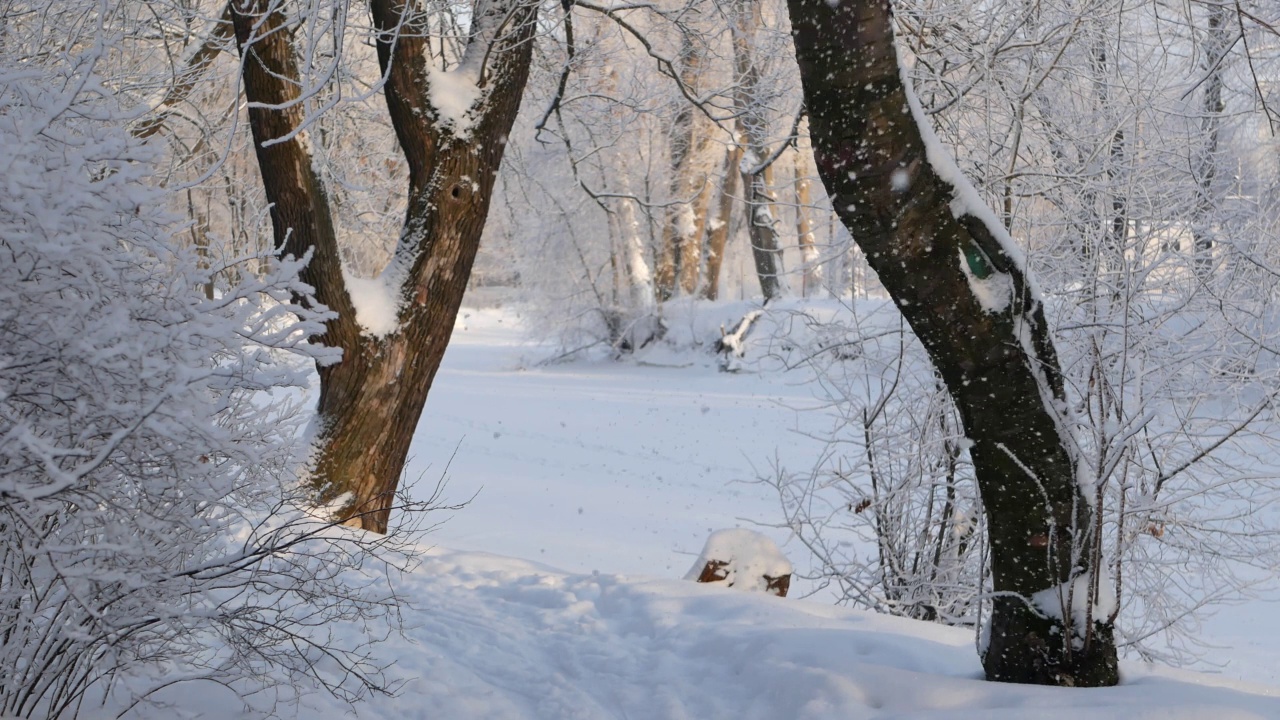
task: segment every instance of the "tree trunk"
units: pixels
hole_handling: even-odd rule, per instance
[[[665,214],[656,283],[659,299],[666,301],[679,291],[689,294],[696,290],[700,270],[701,246],[710,194],[706,158],[711,139],[710,130],[700,114],[692,105],[685,103],[680,106],[671,128],[670,153],[672,170],[671,203]],[[687,32],[683,37],[680,56],[680,82],[695,93],[701,82],[706,52],[702,39]]]
[[[1127,161],[1127,139],[1120,113],[1111,95],[1111,77],[1116,74],[1118,67],[1113,68],[1107,52],[1109,37],[1105,31],[1097,29],[1090,54],[1094,75],[1094,83],[1099,113],[1105,122],[1114,124],[1115,128],[1109,141],[1106,191],[1110,207],[1103,212],[1109,214],[1102,232],[1103,246],[1094,250],[1098,254],[1094,262],[1107,283],[1111,284],[1113,296],[1119,292],[1119,276],[1124,270],[1129,221],[1127,190],[1124,186]]]
[[[621,197],[616,202],[618,209],[616,215],[620,233],[625,264],[629,308],[640,315],[653,310],[655,303],[654,283],[645,255],[645,241],[641,234],[641,224],[636,208],[636,201],[630,197]],[[631,191],[626,172],[619,173],[622,187],[621,195],[630,196]]]
[[[298,69],[284,14],[268,0],[255,0],[249,3],[232,2],[234,30],[242,56],[243,77],[250,124],[273,227],[275,244],[281,256],[302,257],[311,251],[312,257],[300,274],[303,281],[315,288],[315,299],[337,314],[317,341],[327,346],[342,348],[346,354],[359,345],[360,337],[353,306],[344,285],[336,236],[324,187],[313,166],[305,132],[299,131],[303,118]],[[321,368],[322,381],[328,368]]]
[[[735,94],[735,103],[740,116],[740,125],[746,149],[746,160],[743,164],[743,182],[746,201],[749,233],[756,272],[765,303],[783,293],[781,253],[771,191],[773,174],[767,146],[767,120],[759,99],[760,70],[754,55],[753,39],[756,27],[763,23],[760,0],[743,0],[736,8],[737,20],[733,36],[735,67],[738,85]]]
[[[1003,229],[991,211],[972,200],[977,196],[938,147],[926,149],[927,118],[911,109],[894,48],[891,12],[886,0],[788,0],[818,169],[835,208],[927,351],[961,412],[981,493],[988,512],[994,590],[990,640],[982,659],[989,680],[1088,686],[1115,684],[1119,677],[1109,609],[1094,608],[1100,561],[1092,499],[1079,482],[1068,420],[1062,417],[1064,392],[1057,359],[1039,303],[1031,293],[1021,267],[1004,245]],[[1090,588],[1063,599],[1067,621],[1033,605],[1034,594],[1073,587]],[[1071,609],[1083,615],[1083,622],[1073,622]]]
[[[336,312],[320,342],[343,349],[343,361],[320,369],[318,453],[312,479],[318,503],[331,506],[348,524],[384,533],[412,437],[452,330],[476,254],[499,164],[527,79],[536,6],[513,0],[478,0],[474,8],[469,39],[453,82],[472,82],[479,90],[477,100],[463,116],[445,114],[430,103],[424,14],[416,2],[370,0],[379,60],[387,79],[384,91],[391,120],[410,169],[408,207],[399,243],[382,279],[393,287],[400,301],[397,329],[381,337],[362,333],[343,279],[329,207],[306,146],[299,95],[299,75],[283,14],[261,0],[236,6],[235,27],[244,62],[244,81],[260,168],[272,208],[273,227],[283,255],[313,254],[302,278],[316,289],[316,299]]]
[[[735,143],[727,150],[719,197],[714,216],[709,220],[705,256],[705,281],[702,288],[702,298],[715,301],[718,297],[720,276],[726,244],[731,231],[731,216],[740,175],[739,167],[742,157],[742,147]]]
[[[812,216],[811,181],[812,172],[809,160],[810,150],[807,144],[798,143],[793,165],[794,170],[797,228],[798,242],[802,259],[802,296],[808,298],[820,293],[823,287],[821,260],[814,238]],[[808,134],[802,132],[801,137]]]
[[[1192,223],[1194,262],[1197,275],[1204,281],[1208,281],[1213,275],[1213,216],[1216,202],[1215,187],[1221,118],[1225,108],[1223,97],[1223,59],[1231,43],[1231,37],[1227,30],[1227,8],[1222,5],[1210,4],[1208,10],[1209,14],[1203,51],[1202,69],[1207,73],[1204,83],[1201,124],[1202,145],[1195,160],[1195,171],[1197,187],[1197,199]]]

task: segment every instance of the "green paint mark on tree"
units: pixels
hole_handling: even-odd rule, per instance
[[[985,279],[989,277],[993,274],[993,269],[985,254],[974,243],[969,243],[964,248],[965,257],[969,268],[972,274],[979,279]]]

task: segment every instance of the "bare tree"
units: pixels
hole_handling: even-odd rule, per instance
[[[768,146],[768,121],[759,95],[761,76],[760,60],[754,41],[757,29],[763,25],[762,4],[759,0],[745,0],[734,9],[733,48],[737,85],[734,96],[744,148],[744,158],[741,165],[743,186],[752,254],[763,297],[766,302],[783,294],[782,263],[778,221],[773,206],[773,165],[776,158]]]
[[[234,3],[234,22],[260,169],[267,192],[277,242],[283,256],[311,257],[302,279],[314,287],[316,299],[335,313],[318,340],[343,351],[342,362],[320,368],[319,435],[313,482],[320,503],[338,505],[336,512],[353,525],[383,533],[415,428],[447,344],[479,244],[496,175],[527,77],[538,5],[522,0],[478,0],[473,9],[470,32],[455,68],[446,71],[429,65],[430,15],[415,0],[370,0],[387,107],[409,170],[408,209],[397,246],[379,281],[396,308],[394,322],[362,328],[341,263],[325,188],[313,168],[302,102],[302,83],[291,44],[290,19],[282,2],[252,0]]]
[[[788,1],[818,169],[840,215],[935,364],[959,410],[987,514],[994,593],[989,642],[983,652],[984,669],[992,680],[1064,685],[1112,685],[1119,679],[1110,608],[1100,603],[1100,524],[1094,520],[1097,499],[1082,477],[1065,411],[1065,395],[1057,358],[1040,303],[1023,271],[1022,261],[1003,228],[941,148],[910,89],[904,84],[895,46],[891,8],[885,0],[865,0],[832,5],[820,0]]]
[[[1213,266],[1213,233],[1212,226],[1215,203],[1218,199],[1215,184],[1219,159],[1222,116],[1225,110],[1223,95],[1224,63],[1233,41],[1230,31],[1228,11],[1225,5],[1209,4],[1202,48],[1201,69],[1204,73],[1201,107],[1201,146],[1195,154],[1194,165],[1197,193],[1192,228],[1196,271],[1204,281],[1211,277]]]
[[[666,212],[655,280],[660,300],[667,300],[679,292],[691,295],[696,289],[700,273],[701,245],[712,188],[708,180],[707,159],[714,129],[700,111],[683,98],[678,98],[679,105],[672,122],[669,146],[672,166],[671,203]],[[691,32],[684,32],[679,57],[680,79],[687,92],[696,93],[704,83],[702,77],[709,62],[705,39]]]

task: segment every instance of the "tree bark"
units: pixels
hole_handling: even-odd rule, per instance
[[[821,259],[817,248],[813,231],[811,187],[811,165],[808,158],[810,153],[809,145],[798,142],[793,164],[795,184],[797,230],[798,242],[802,259],[802,297],[811,297],[821,292],[824,285],[822,274]],[[802,137],[808,133],[801,133]]]
[[[1232,41],[1227,29],[1227,10],[1225,5],[1210,4],[1203,50],[1202,68],[1207,74],[1204,83],[1201,124],[1202,145],[1195,159],[1195,172],[1197,188],[1197,197],[1192,225],[1194,264],[1198,277],[1207,282],[1213,275],[1213,215],[1218,198],[1215,192],[1222,112],[1226,111],[1223,96],[1223,60]]]
[[[714,300],[718,298],[721,270],[728,238],[731,231],[731,216],[740,175],[739,167],[742,157],[742,148],[735,141],[727,151],[721,183],[721,189],[714,216],[710,219],[705,254],[705,280],[701,291],[702,297],[708,300]]]
[[[463,118],[445,117],[430,101],[424,12],[414,0],[370,0],[389,114],[409,167],[408,208],[399,243],[382,279],[392,282],[401,300],[397,330],[379,338],[361,332],[343,279],[331,217],[323,186],[311,167],[299,99],[299,75],[283,13],[265,0],[237,1],[234,22],[244,61],[244,81],[260,168],[272,208],[273,226],[284,255],[314,254],[302,277],[316,289],[316,299],[336,312],[320,341],[343,349],[343,361],[320,369],[318,451],[312,481],[318,503],[329,506],[349,525],[384,533],[413,435],[452,330],[476,254],[496,176],[527,77],[537,6],[516,0],[477,0],[472,16],[472,33],[457,69],[480,89],[479,97]]]
[[[740,114],[740,125],[746,150],[742,179],[746,201],[749,233],[756,272],[765,303],[783,293],[781,252],[771,190],[773,173],[767,142],[767,120],[759,103],[760,70],[754,54],[753,41],[755,28],[763,23],[761,2],[757,0],[743,0],[736,6],[737,20],[733,36],[735,70],[738,84],[735,93],[735,103]]]
[[[671,183],[672,203],[666,210],[657,269],[656,283],[659,299],[665,301],[679,292],[691,295],[696,289],[700,272],[701,246],[710,194],[706,158],[711,139],[710,128],[691,104],[681,103],[671,127],[670,154],[673,174]],[[683,36],[680,57],[680,82],[695,93],[700,85],[704,69],[706,49],[701,38],[688,33]]]
[[[247,3],[232,2],[234,31],[242,56],[242,72],[251,130],[272,221],[275,245],[281,256],[302,257],[312,252],[311,259],[301,272],[301,279],[315,289],[315,299],[338,315],[326,323],[326,332],[317,339],[322,344],[349,352],[361,342],[353,305],[343,283],[337,240],[323,183],[313,169],[311,153],[301,126],[304,118],[300,95],[299,71],[289,37],[287,19],[277,4],[264,0],[253,0]],[[328,368],[321,368],[322,382]]]
[[[1019,265],[994,233],[1004,231],[989,211],[953,202],[960,189],[941,176],[930,162],[923,129],[910,108],[894,45],[891,9],[885,0],[788,0],[817,165],[836,210],[927,351],[959,408],[989,522],[994,596],[990,640],[982,658],[988,679],[1041,684],[1093,686],[1114,684],[1119,679],[1111,618],[1090,611],[1080,624],[1035,609],[1030,598],[1042,591],[1086,585],[1094,590],[1070,599],[1076,610],[1093,607],[1101,562],[1093,508],[1078,478],[1070,428],[1063,417],[1064,391],[1056,354],[1040,307]],[[980,282],[985,289],[1005,287],[1004,305],[977,297]]]

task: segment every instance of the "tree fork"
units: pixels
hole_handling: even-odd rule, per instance
[[[981,659],[990,680],[1057,685],[1099,686],[1116,684],[1118,673],[1111,618],[1094,611],[1086,629],[1033,608],[1031,596],[1044,590],[1075,587],[1097,562],[1097,544],[1090,503],[1078,481],[1075,455],[1057,409],[1065,396],[1056,355],[1040,306],[1032,297],[1019,264],[1006,254],[985,223],[962,207],[958,217],[951,207],[957,188],[938,175],[928,160],[924,136],[910,109],[895,50],[891,8],[885,0],[788,0],[818,170],[838,213],[925,348],[960,410],[989,523],[994,591],[990,642]],[[970,281],[1003,273],[1011,290],[1006,307],[989,309],[974,295]],[[1076,609],[1092,598],[1072,597]]]
[[[235,0],[234,20],[244,62],[245,87],[260,168],[272,207],[273,226],[284,255],[314,254],[302,278],[316,289],[316,298],[336,312],[320,341],[343,349],[343,361],[320,369],[319,432],[312,482],[318,503],[334,506],[349,525],[384,533],[412,438],[449,339],[479,245],[496,175],[527,79],[537,5],[519,0],[479,0],[474,7],[471,36],[460,64],[474,69],[482,98],[469,110],[470,128],[461,131],[444,122],[430,102],[425,33],[415,31],[422,11],[416,1],[370,0],[389,115],[409,167],[408,209],[391,265],[401,301],[396,331],[382,338],[361,334],[342,275],[330,213],[321,182],[311,169],[309,153],[300,138],[299,76],[283,15],[262,0]]]

